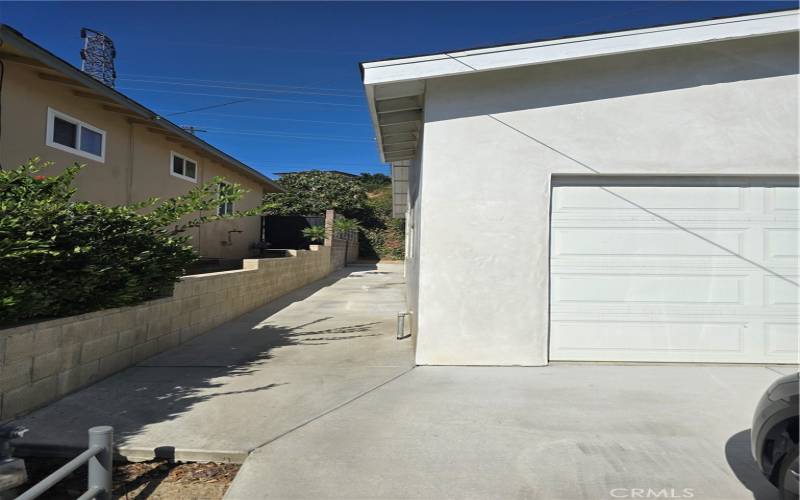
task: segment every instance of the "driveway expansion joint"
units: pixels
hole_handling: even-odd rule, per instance
[[[398,379],[406,375],[415,369],[417,365],[414,365],[400,373],[377,385],[317,415],[308,419],[297,425],[258,445],[251,449],[247,450],[248,455],[259,449],[264,447],[302,428],[349,405],[367,395],[372,393]]]

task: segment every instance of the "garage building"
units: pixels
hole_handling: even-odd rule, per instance
[[[798,241],[798,10],[771,13],[363,63],[362,73],[382,160],[392,164],[395,216],[407,218],[407,287],[418,364],[489,365],[543,365],[551,361],[797,363],[798,351],[799,262]]]

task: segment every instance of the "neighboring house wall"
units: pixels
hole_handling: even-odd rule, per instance
[[[425,140],[420,159],[412,167],[411,191],[420,189],[420,196],[411,195],[414,255],[409,264],[408,281],[418,295],[410,294],[409,307],[421,307],[414,319],[418,327],[417,362],[423,364],[544,365],[548,360],[549,223],[551,176],[576,174],[687,175],[775,174],[796,175],[798,162],[798,37],[796,33],[582,60],[431,80],[426,83]],[[583,163],[584,167],[526,136],[537,139]],[[490,114],[525,133],[517,132],[491,118]]]
[[[245,210],[257,206],[261,199],[264,186],[235,169],[205,158],[177,143],[168,141],[164,135],[150,132],[146,125],[128,123],[126,115],[105,110],[102,102],[75,95],[73,87],[42,79],[37,68],[6,60],[2,94],[2,135],[0,139],[0,162],[4,168],[13,168],[34,156],[56,163],[50,172],[57,173],[76,162],[88,165],[76,178],[77,198],[112,205],[141,201],[150,197],[167,198],[181,195],[217,175],[240,184],[251,192],[235,204],[235,210]],[[204,257],[239,258],[250,256],[249,247],[260,238],[260,221],[258,216],[240,220],[216,222],[190,232],[195,246]],[[106,131],[105,162],[100,162],[46,145],[47,117],[49,107]],[[197,162],[198,183],[170,175],[171,150]],[[227,232],[231,230],[241,230],[243,233],[231,233],[229,246]]]

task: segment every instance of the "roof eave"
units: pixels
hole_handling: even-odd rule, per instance
[[[458,51],[422,56],[361,63],[364,85],[377,85],[505,69],[564,61],[690,45],[726,40],[778,34],[798,31],[798,10],[777,12],[622,31],[617,32],[503,46]]]

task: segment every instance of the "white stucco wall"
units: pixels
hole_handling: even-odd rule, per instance
[[[796,33],[568,62],[428,80],[426,86],[424,141],[420,159],[426,167],[412,166],[410,190],[420,188],[420,198],[412,200],[417,261],[411,264],[409,284],[418,288],[412,299],[417,327],[417,363],[422,364],[504,365],[546,365],[548,344],[549,234],[550,181],[553,175],[570,174],[684,175],[701,174],[797,174],[798,164],[798,38]],[[581,162],[583,166],[492,119],[491,115]]]
[[[409,170],[408,205],[408,211],[406,215],[406,245],[405,262],[407,301],[408,310],[411,314],[411,333],[416,344],[419,321],[419,303],[420,249],[420,227],[422,210],[421,189],[421,178],[423,170],[423,157],[419,154],[411,163]],[[420,145],[424,144],[424,131],[420,131]]]

